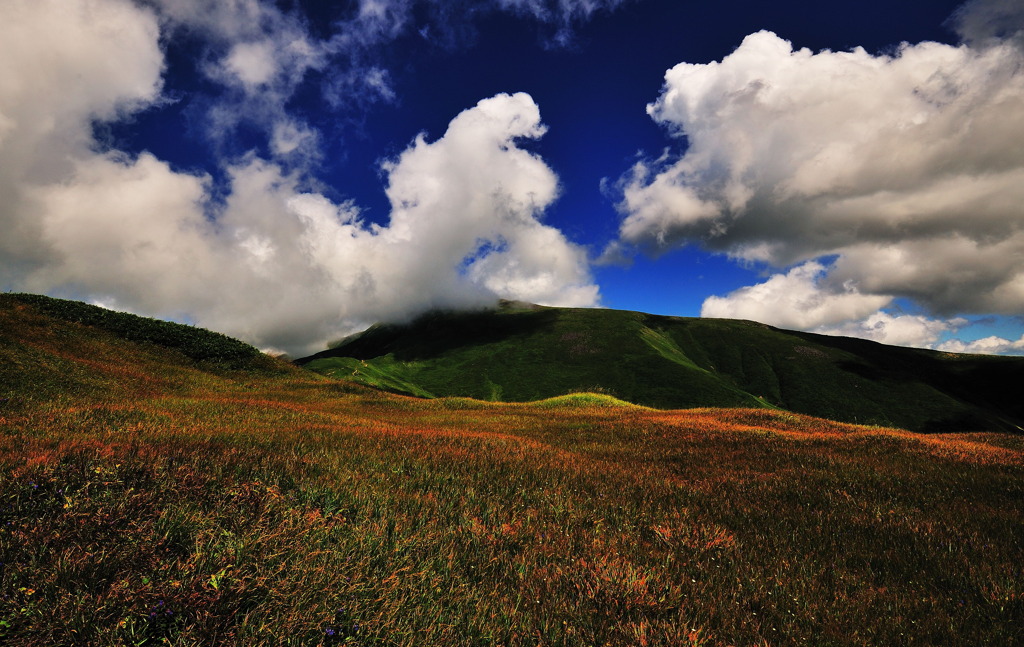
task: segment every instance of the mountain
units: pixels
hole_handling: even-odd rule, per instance
[[[1024,401],[1019,396],[1019,385],[1024,382],[1024,358],[955,354],[885,345],[870,341],[783,330],[750,321],[670,317],[603,309],[552,308],[505,302],[497,310],[470,312],[432,312],[404,325],[376,325],[296,363],[315,371],[398,392],[425,397],[464,396],[487,400],[530,401],[577,391],[605,393],[630,402],[665,409],[700,407],[754,407],[777,408],[845,422],[890,426],[925,432],[983,430],[1020,431],[1024,422]]]
[[[404,325],[377,325],[297,363],[309,369],[378,388],[422,397],[465,396],[484,400],[533,401],[575,392],[593,392],[656,408],[729,407],[774,408],[847,422],[899,427],[921,432],[983,430],[1020,432],[1024,417],[1018,386],[1024,382],[1024,358],[963,355],[881,345],[870,341],[780,330],[754,322],[666,317],[614,310],[549,308],[506,302],[498,310],[470,312],[432,312]],[[0,299],[0,401],[32,397],[40,401],[111,388],[149,391],[178,388],[184,382],[246,378],[253,375],[279,375],[295,370],[238,340],[196,327],[150,319],[77,302],[25,294],[1,294]],[[70,358],[67,343],[74,345],[76,358]]]

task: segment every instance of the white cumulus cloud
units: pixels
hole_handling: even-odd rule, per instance
[[[1024,355],[1024,336],[1014,341],[996,336],[987,337],[968,342],[954,339],[937,345],[936,349],[948,352],[980,354],[1011,355]]]
[[[944,333],[954,333],[968,323],[966,319],[956,318],[949,320],[936,319],[920,315],[894,314],[884,311],[879,311],[859,321],[852,321],[831,327],[825,326],[817,328],[814,332],[867,339],[891,345],[927,348],[934,347]]]
[[[854,286],[835,281],[835,273],[821,263],[810,261],[782,273],[774,274],[762,283],[740,288],[724,296],[711,296],[704,301],[701,313],[703,317],[749,319],[788,329],[797,329],[826,334],[864,338],[892,345],[926,347],[934,346],[944,333],[954,332],[967,325],[968,321],[962,318],[945,320],[910,314],[893,314],[883,309],[892,306],[893,296],[860,293]]]
[[[0,237],[0,278],[6,283],[48,260],[50,253],[43,241],[44,223],[38,211],[30,186],[39,182],[57,184],[76,171],[75,155],[92,145],[91,119],[114,119],[158,100],[164,59],[158,45],[159,29],[155,16],[126,1],[92,0],[65,2],[58,0],[10,0],[4,4],[4,19],[0,21],[0,196],[0,220],[5,234]]]
[[[707,64],[680,63],[666,73],[662,95],[647,108],[650,115],[686,147],[683,154],[641,161],[622,180],[620,237],[605,252],[610,258],[632,248],[657,253],[690,243],[746,261],[778,268],[799,267],[759,285],[706,301],[705,312],[747,313],[802,328],[841,323],[840,313],[905,297],[943,318],[962,313],[1024,313],[1024,148],[1024,51],[1019,37],[1024,24],[1019,3],[981,0],[967,5],[954,17],[966,44],[904,43],[890,54],[873,54],[859,48],[842,52],[802,50],[767,30],[749,35],[730,56]],[[845,330],[872,337],[877,324],[893,331],[893,323],[879,319],[867,324],[863,313],[851,314]],[[784,294],[769,308],[767,294],[799,280],[803,292]],[[923,329],[904,338],[936,339],[936,335]],[[829,268],[802,263],[830,257]],[[828,274],[808,283],[802,279],[824,271]]]
[[[762,283],[741,288],[723,297],[711,296],[704,301],[701,313],[703,317],[749,319],[785,328],[812,329],[864,318],[890,303],[893,298],[883,295],[864,295],[849,286],[837,285],[828,288],[821,283],[827,268],[818,262],[809,262],[791,269],[788,273],[774,275]]]

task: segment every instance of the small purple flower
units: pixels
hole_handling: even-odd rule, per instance
[[[333,628],[327,628],[325,632],[325,635],[330,636],[334,636],[335,632]]]

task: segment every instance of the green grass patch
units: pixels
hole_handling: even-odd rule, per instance
[[[426,398],[436,397],[431,393],[414,382],[407,376],[411,371],[405,363],[397,361],[392,357],[386,356],[371,362],[345,357],[328,357],[307,362],[304,367],[315,372],[335,378],[349,380],[386,391]]]
[[[646,409],[606,394],[588,393],[576,393],[559,396],[531,403],[532,406],[539,408],[571,408],[614,407]]]

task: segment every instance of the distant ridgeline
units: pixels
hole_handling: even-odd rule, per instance
[[[655,316],[634,312],[599,309],[551,308],[504,302],[498,310],[465,313],[433,312],[405,325],[376,325],[296,363],[318,372],[401,393],[424,397],[463,396],[487,400],[528,401],[581,391],[605,393],[630,402],[660,408],[723,407],[774,407],[840,421],[932,432],[984,430],[1021,432],[1024,425],[1024,358],[954,354],[884,345],[864,340],[782,330],[749,321]]]
[[[664,317],[614,310],[549,308],[506,302],[497,310],[456,313],[435,311],[404,325],[376,325],[296,364],[328,375],[387,390],[423,397],[462,396],[484,400],[533,401],[572,393],[593,392],[656,408],[729,407],[777,408],[840,421],[932,432],[989,430],[1021,433],[1024,426],[1024,401],[1019,392],[1024,380],[1024,358],[953,354],[883,345],[864,340],[786,331],[747,321]],[[0,294],[0,398],[9,404],[25,397],[50,398],[74,389],[102,394],[107,385],[126,379],[170,385],[198,371],[254,371],[276,373],[293,370],[239,340],[196,327],[150,319],[77,302],[26,294]]]

